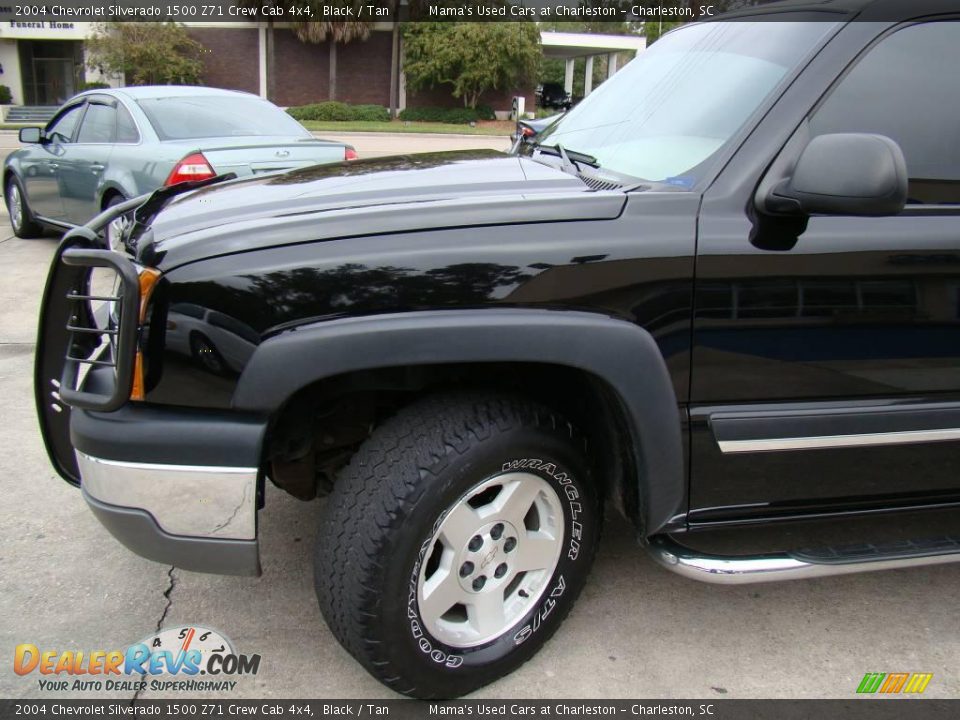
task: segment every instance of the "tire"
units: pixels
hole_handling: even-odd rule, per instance
[[[24,239],[33,239],[43,236],[43,227],[35,221],[27,203],[26,197],[21,183],[14,175],[7,180],[4,190],[4,197],[12,230],[17,237]]]
[[[103,232],[108,249],[120,250],[119,244],[122,240],[122,235],[131,219],[131,214],[124,215],[107,225]],[[126,201],[125,197],[115,193],[104,206],[105,210]]]
[[[372,434],[341,474],[322,514],[315,555],[315,585],[321,611],[335,637],[372,675],[394,690],[418,698],[451,698],[466,694],[511,672],[536,653],[563,621],[585,583],[595,552],[601,521],[600,504],[590,479],[583,440],[563,418],[544,407],[513,397],[450,395],[423,400],[401,411]]]

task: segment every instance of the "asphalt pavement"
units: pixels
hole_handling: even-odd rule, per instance
[[[4,215],[0,231],[0,494],[0,697],[133,697],[133,691],[43,691],[37,681],[53,676],[15,675],[12,662],[16,645],[30,642],[41,649],[94,651],[124,648],[158,630],[193,624],[215,628],[230,638],[239,652],[261,654],[260,673],[240,679],[233,692],[208,697],[380,698],[392,697],[340,648],[325,626],[313,595],[311,557],[317,515],[324,500],[302,503],[269,486],[260,524],[263,576],[256,578],[225,577],[187,572],[141,559],[120,546],[94,518],[77,492],[53,474],[39,437],[32,398],[32,368],[38,308],[47,266],[58,239],[21,240],[13,237]],[[944,566],[757,586],[710,586],[683,579],[655,565],[638,546],[629,525],[610,514],[589,585],[561,630],[534,659],[510,676],[477,692],[475,698],[852,698],[865,672],[933,672],[925,697],[960,697],[960,622],[957,617],[960,566]],[[176,699],[184,693],[146,691],[140,697]],[[386,138],[401,148],[422,138]]]

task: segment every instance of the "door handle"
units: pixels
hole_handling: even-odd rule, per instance
[[[52,162],[48,162],[47,165],[50,169],[55,170],[59,168],[59,163]]]
[[[95,163],[90,166],[93,172],[99,172],[104,170],[106,166],[104,164],[96,163]]]

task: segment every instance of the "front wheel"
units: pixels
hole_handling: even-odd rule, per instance
[[[461,696],[510,672],[535,654],[562,622],[585,582],[595,550],[601,518],[597,495],[590,481],[583,441],[568,422],[552,411],[521,399],[460,396],[432,398],[409,407],[372,433],[340,477],[324,511],[317,542],[315,580],[320,607],[334,635],[375,677],[399,692],[424,699]]]
[[[14,233],[17,237],[25,239],[39,238],[43,233],[43,228],[35,222],[26,200],[22,185],[16,177],[11,175],[6,184],[5,191],[5,199],[11,226]]]
[[[133,211],[120,216],[111,221],[104,230],[105,240],[108,248],[118,252],[123,252],[126,232],[133,221]],[[104,207],[104,211],[126,201],[126,197],[114,194]]]

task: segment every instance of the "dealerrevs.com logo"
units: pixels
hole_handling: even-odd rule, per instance
[[[123,650],[72,650],[42,649],[31,643],[20,644],[14,650],[14,672],[21,676],[40,675],[38,686],[41,691],[101,691],[110,690],[133,691],[141,690],[232,691],[238,683],[232,677],[257,674],[261,659],[259,654],[238,654],[227,637],[217,631],[199,626],[184,626],[165,630],[149,636]]]

